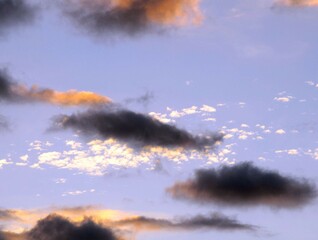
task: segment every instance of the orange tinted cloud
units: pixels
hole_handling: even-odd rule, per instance
[[[102,96],[92,92],[87,91],[83,91],[71,90],[65,92],[61,92],[50,89],[42,89],[35,87],[29,89],[24,86],[18,85],[13,88],[13,92],[24,99],[32,101],[45,102],[57,105],[68,106],[87,105],[91,105],[106,104],[112,102],[108,97]]]
[[[64,3],[65,9],[64,13],[79,25],[95,33],[99,33],[119,32],[129,34],[134,34],[169,26],[178,26],[190,24],[200,24],[203,18],[200,9],[200,0],[65,0]]]
[[[24,85],[15,82],[5,69],[0,69],[0,101],[3,100],[11,102],[44,102],[52,104],[66,106],[89,105],[98,105],[110,103],[112,101],[109,98],[92,92],[84,91],[71,90],[64,92],[60,92],[52,89],[44,88],[39,88],[35,86],[29,88]]]

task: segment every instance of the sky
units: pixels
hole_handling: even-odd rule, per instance
[[[318,164],[318,123],[317,118],[318,96],[317,42],[318,0],[234,0],[230,1],[194,0],[0,0],[0,240],[112,240],[201,239],[246,240],[261,239],[284,240],[316,240]]]

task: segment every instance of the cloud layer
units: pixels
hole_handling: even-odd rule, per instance
[[[22,25],[28,23],[34,19],[36,11],[36,9],[32,6],[26,3],[26,1],[22,0],[0,0],[0,34],[2,30],[16,26]]]
[[[171,125],[163,123],[147,115],[126,110],[117,109],[113,110],[109,109],[110,110],[92,110],[81,113],[70,115],[60,115],[54,119],[54,125],[53,129],[71,129],[78,130],[86,135],[92,135],[96,134],[105,139],[112,138],[130,142],[144,146],[182,147],[187,148],[193,148],[202,149],[206,147],[212,148],[217,143],[222,140],[222,135],[214,134],[207,136],[195,136],[188,132]]]
[[[307,203],[316,196],[316,188],[304,179],[298,179],[281,175],[277,172],[262,169],[254,166],[249,162],[230,166],[224,166],[218,169],[202,170],[197,171],[194,178],[184,182],[177,183],[166,191],[177,199],[182,199],[194,201],[200,203],[214,203],[222,205],[247,206],[258,205],[266,205],[274,207],[298,207]]]
[[[121,220],[113,223],[114,226],[134,227],[134,229],[146,231],[157,230],[184,230],[189,231],[206,229],[229,230],[255,230],[255,226],[239,223],[237,220],[229,218],[221,214],[216,213],[209,216],[205,216],[199,215],[194,217],[188,218],[180,218],[174,221],[163,219],[150,218],[142,216]]]
[[[86,91],[82,91],[70,90],[66,92],[60,92],[52,89],[44,88],[40,88],[35,86],[28,88],[21,84],[15,82],[5,69],[0,69],[0,100],[11,102],[19,103],[32,102],[40,102],[53,104],[58,105],[66,106],[89,105],[101,105],[106,104],[112,101],[107,97],[99,95],[95,93]]]
[[[162,29],[163,27],[180,25],[190,23],[199,23],[202,17],[199,8],[199,0],[114,0],[64,0],[61,5],[65,14],[79,26],[84,28],[95,34],[103,34],[122,33],[130,35],[134,35],[140,33],[157,29]]]
[[[309,7],[318,6],[318,0],[278,0],[276,4],[281,6],[294,7]]]
[[[134,215],[113,210],[108,210],[98,209],[91,206],[86,207],[82,207],[46,209],[47,210],[34,210],[4,209],[0,211],[10,213],[10,216],[2,219],[2,231],[4,239],[13,240],[17,238],[27,240],[62,240],[77,239],[90,240],[117,239],[121,239],[125,236],[135,235],[135,233],[153,231],[195,231],[199,230],[242,231],[256,231],[257,227],[250,225],[241,223],[235,219],[223,215],[219,213],[214,213],[206,216],[200,215],[189,217],[179,217],[172,220],[166,219],[149,217],[140,215]]]

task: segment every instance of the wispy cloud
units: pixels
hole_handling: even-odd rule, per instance
[[[84,91],[70,90],[66,92],[60,92],[52,89],[46,88],[40,88],[36,86],[29,88],[22,84],[17,83],[13,79],[8,73],[8,71],[4,69],[0,69],[0,102],[3,101],[17,103],[23,103],[40,102],[53,104],[58,105],[66,106],[89,105],[101,105],[110,103],[111,101],[108,97],[102,96],[92,92]]]
[[[197,170],[194,178],[186,181],[177,183],[167,190],[170,195],[178,199],[183,199],[193,201],[200,203],[215,203],[221,205],[243,206],[264,205],[285,208],[298,207],[306,204],[316,197],[317,194],[315,185],[310,184],[307,180],[284,176],[275,171],[271,171],[259,168],[247,162],[231,166],[224,166],[218,169]]]
[[[209,216],[197,215],[199,216],[184,218],[179,218],[175,220],[160,219],[141,216],[126,219],[118,221],[113,223],[114,226],[129,227],[129,226],[140,231],[145,231],[168,230],[175,230],[179,231],[182,230],[188,231],[209,229],[224,230],[255,230],[257,227],[250,225],[241,223],[234,219],[229,218],[223,215],[218,213],[214,213]]]

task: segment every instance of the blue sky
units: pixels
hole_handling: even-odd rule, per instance
[[[198,4],[203,17],[202,23],[176,26],[172,23],[159,25],[163,32],[146,30],[133,37],[120,31],[96,34],[76,24],[66,16],[58,5],[47,1],[30,1],[25,2],[39,6],[38,16],[30,23],[0,29],[0,65],[16,82],[30,87],[34,85],[63,93],[71,89],[78,91],[88,91],[110,98],[118,108],[148,115],[165,124],[176,126],[196,136],[220,132],[224,135],[223,142],[208,151],[179,147],[171,149],[159,146],[147,146],[136,148],[128,142],[112,138],[102,138],[96,135],[84,136],[75,130],[49,131],[54,116],[61,114],[69,115],[87,111],[88,106],[58,106],[42,102],[29,102],[21,103],[0,101],[0,115],[9,126],[0,129],[0,170],[1,210],[16,209],[34,214],[37,220],[58,209],[90,206],[94,209],[111,209],[132,216],[138,215],[156,218],[173,219],[179,216],[207,215],[214,212],[219,212],[242,223],[258,226],[257,231],[208,229],[200,230],[154,230],[138,231],[127,239],[194,239],[267,239],[294,240],[301,239],[316,240],[315,222],[318,211],[318,205],[316,200],[298,208],[278,208],[270,206],[253,206],[241,207],[194,203],[171,198],[165,189],[177,182],[192,178],[196,169],[212,169],[224,166],[234,166],[248,160],[260,168],[273,170],[287,176],[307,179],[313,184],[317,183],[318,151],[317,126],[318,86],[316,60],[318,45],[317,41],[318,3],[304,0],[297,4],[292,1],[251,0],[219,1],[201,0]],[[14,222],[0,219],[3,231],[27,232],[36,222]],[[143,102],[137,100],[146,94],[154,96]]]

